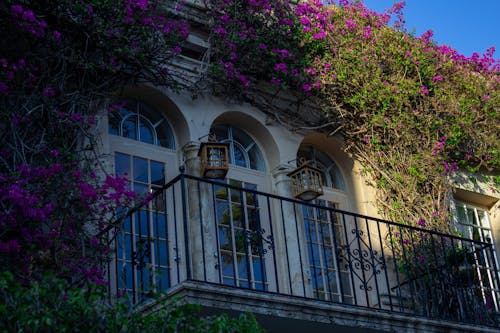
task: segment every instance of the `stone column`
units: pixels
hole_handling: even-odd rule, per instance
[[[276,262],[278,273],[279,292],[300,296],[307,296],[308,285],[310,279],[309,268],[305,265],[307,253],[306,250],[301,206],[286,201],[280,202],[276,199],[275,204],[273,220]],[[281,164],[272,171],[276,194],[283,197],[292,198],[290,178],[286,175],[294,169],[289,165]]]
[[[190,246],[189,252],[192,266],[192,275],[193,279],[202,281],[219,282],[218,277],[217,265],[218,261],[217,257],[216,226],[214,212],[211,184],[201,182],[189,179],[186,179],[187,207],[189,240]],[[200,143],[196,142],[190,142],[183,147],[184,159],[186,174],[201,177],[201,162],[198,154]]]

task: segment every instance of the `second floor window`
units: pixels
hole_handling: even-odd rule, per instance
[[[298,160],[302,160],[308,164],[322,171],[323,183],[325,186],[343,191],[347,190],[346,189],[344,179],[339,169],[334,161],[325,153],[319,150],[312,146],[306,145],[300,147],[297,156]]]
[[[143,103],[133,101],[129,101],[121,109],[113,111],[109,115],[109,125],[108,130],[110,134],[116,135],[146,143],[172,149],[174,148],[174,138],[172,130],[164,117],[158,112]]]
[[[229,162],[234,165],[242,167],[261,171],[265,171],[265,164],[263,156],[259,148],[253,139],[247,134],[241,130],[231,126],[223,125],[216,125],[212,127],[211,132],[215,134],[218,142],[226,142],[230,144],[229,149]]]

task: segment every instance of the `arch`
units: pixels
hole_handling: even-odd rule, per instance
[[[335,162],[331,159],[329,155],[312,145],[306,145],[302,144],[299,148],[297,155],[298,160],[302,160],[306,163],[315,167],[321,171],[323,180],[323,184],[328,187],[334,188],[342,191],[346,190],[345,180],[339,168]]]
[[[270,170],[270,166],[274,166],[279,164],[279,149],[272,135],[266,126],[251,116],[241,112],[235,111],[229,111],[220,115],[216,118],[214,120],[211,127],[218,125],[228,125],[241,130],[251,137],[252,140],[256,142],[261,151],[264,156],[265,170]]]
[[[180,148],[185,144],[190,141],[190,130],[187,122],[182,112],[172,100],[161,91],[152,87],[146,86],[131,86],[125,88],[117,98],[132,99],[142,102],[153,108],[163,116],[171,126],[174,138],[176,144],[176,148]]]
[[[351,173],[354,167],[354,162],[344,151],[342,146],[343,144],[340,139],[332,137],[328,137],[324,134],[318,133],[313,133],[304,137],[298,149],[297,154],[303,149],[309,147],[313,147],[313,149],[326,155],[336,165],[329,168],[333,168],[336,166],[335,172],[338,172],[338,177],[342,178],[343,182],[343,185],[337,185],[332,187],[351,195],[352,190],[354,187],[352,180]],[[321,157],[319,162],[321,163]]]
[[[151,144],[171,149],[175,149],[175,141],[172,129],[167,121],[160,112],[145,103],[134,100],[126,100],[118,110],[114,110],[109,114],[108,133],[124,137],[144,143]]]

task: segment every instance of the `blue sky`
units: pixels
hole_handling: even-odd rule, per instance
[[[406,5],[404,11],[408,32],[414,29],[417,37],[430,28],[434,33],[433,39],[439,44],[446,44],[458,50],[458,52],[466,56],[471,56],[473,52],[484,53],[488,47],[492,46],[496,47],[495,58],[500,58],[500,0],[406,0]],[[395,0],[364,0],[365,6],[381,13],[386,9],[391,7]]]

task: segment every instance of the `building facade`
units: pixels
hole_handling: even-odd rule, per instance
[[[499,328],[500,286],[497,257],[500,246],[500,194],[480,181],[472,182],[465,172],[449,180],[455,188],[455,196],[451,206],[455,216],[452,226],[459,235],[444,234],[382,220],[374,203],[375,191],[359,162],[344,151],[342,138],[313,131],[291,131],[254,107],[207,94],[194,100],[187,94],[179,94],[152,86],[127,87],[115,101],[123,106],[102,116],[99,128],[107,171],[126,177],[132,190],[149,199],[122,213],[122,222],[110,234],[116,252],[108,270],[112,293],[127,294],[134,303],[143,304],[146,311],[154,311],[162,302],[151,302],[151,292],[164,292],[170,297],[179,297],[183,302],[199,303],[206,312],[252,312],[269,332],[333,331],[344,332],[495,332]],[[303,162],[318,169],[321,174],[323,194],[308,203],[293,197],[290,174]],[[227,146],[229,166],[224,179],[209,179],[204,176],[199,146],[210,138]],[[178,66],[188,76],[203,68],[203,63],[181,56]],[[202,55],[207,46],[200,34],[194,34],[187,40],[192,54]]]
[[[456,185],[454,206],[459,237],[400,225],[379,219],[373,198],[375,194],[358,162],[343,151],[342,138],[311,132],[292,132],[267,118],[265,114],[246,104],[229,104],[222,99],[208,96],[193,101],[190,97],[150,87],[135,87],[127,90],[123,97],[123,107],[102,118],[103,149],[109,170],[128,178],[131,189],[142,195],[153,194],[152,199],[127,212],[122,224],[114,231],[115,257],[109,270],[113,293],[127,293],[133,302],[146,304],[152,290],[179,296],[185,301],[199,303],[208,311],[252,311],[270,331],[286,328],[297,331],[306,329],[385,332],[400,329],[411,331],[494,331],[499,303],[498,275],[495,240],[499,239],[498,193],[479,183],[471,183],[465,175],[452,180]],[[289,173],[295,169],[300,159],[322,171],[323,195],[310,203],[292,197]],[[228,144],[229,169],[223,181],[203,178],[199,150],[209,133],[215,134],[216,141]]]

